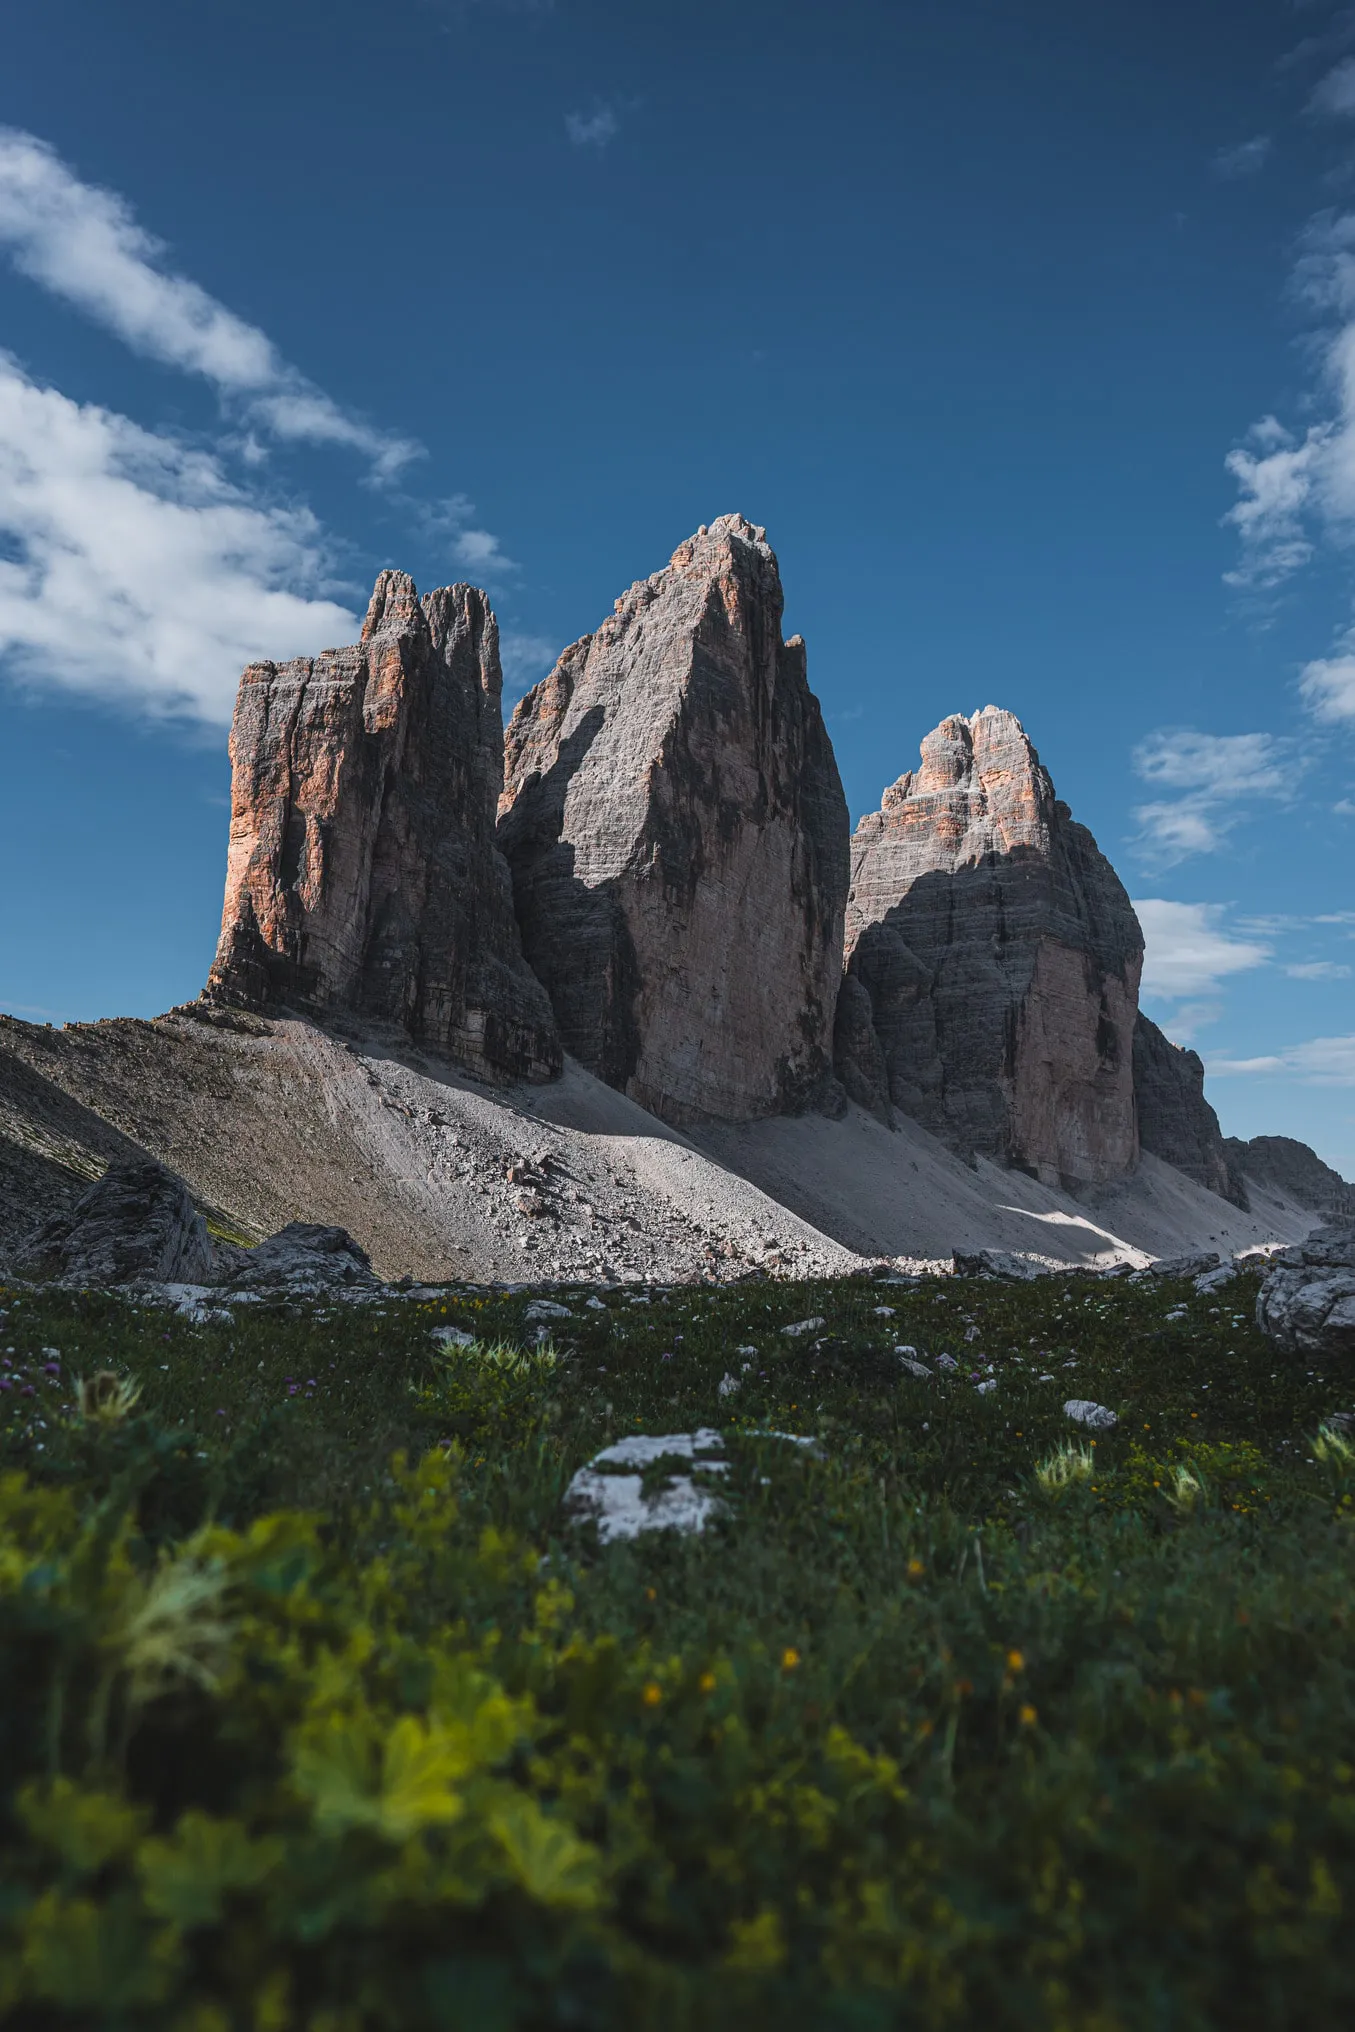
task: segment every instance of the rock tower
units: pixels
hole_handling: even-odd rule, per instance
[[[288,662],[252,664],[242,677],[231,735],[232,813],[223,923],[207,994],[259,1007],[286,1005],[318,1014],[346,1011],[398,1025],[416,1039],[493,1078],[550,1078],[561,1070],[560,1045],[548,998],[523,961],[508,875],[494,832],[503,753],[497,625],[482,592],[460,584],[419,597],[408,575],[386,570],[378,578],[358,645]]]
[[[803,641],[781,639],[783,597],[776,558],[762,529],[730,514],[681,544],[666,569],[630,588],[598,631],[574,644],[519,706],[508,728],[499,838],[511,869],[525,953],[550,995],[565,1048],[593,1072],[669,1121],[750,1119],[809,1105],[829,1078],[848,871],[848,821],[841,783],[818,703],[808,686]]]
[[[1126,892],[1087,830],[1072,820],[1017,718],[991,706],[969,718],[949,717],[922,743],[921,767],[900,778],[855,831],[846,926],[847,972],[837,1022],[837,1072],[852,1097],[884,1114],[897,1107],[965,1153],[983,1153],[1027,1169],[1050,1182],[1085,1183],[1123,1175],[1137,1162],[1133,1045],[1143,938]]]

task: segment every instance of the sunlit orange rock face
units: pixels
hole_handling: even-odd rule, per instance
[[[253,664],[242,677],[232,729],[232,814],[223,923],[208,994],[257,1007],[285,1006],[321,1014],[342,1011],[397,1025],[417,1040],[493,1077],[549,1078],[561,1069],[560,1043],[548,1000],[523,960],[506,869],[493,832],[503,753],[497,625],[482,592],[460,584],[419,597],[408,575],[387,570],[377,580],[359,644],[284,663]]]
[[[521,702],[508,729],[499,839],[510,865],[526,955],[550,994],[566,1049],[594,1073],[671,1122],[751,1119],[807,1105],[829,1080],[847,878],[848,819],[841,783],[818,703],[808,686],[804,642],[781,639],[782,592],[776,559],[761,528],[725,515],[680,546],[665,569],[631,587],[599,629],[564,652],[553,672]]]
[[[1129,899],[1095,842],[1060,801],[1018,719],[990,706],[970,718],[947,718],[922,744],[920,767],[886,789],[880,810],[862,819],[854,835],[845,938],[848,966],[837,1022],[837,1073],[854,1098],[884,1114],[897,1107],[958,1148],[1022,1166],[1050,1182],[1086,1183],[1125,1174],[1138,1158],[1133,1072],[1133,1038],[1144,941]]]

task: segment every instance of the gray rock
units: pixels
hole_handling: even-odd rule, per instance
[[[503,745],[498,627],[482,592],[461,584],[419,597],[408,575],[386,570],[376,582],[359,645],[285,663],[252,665],[242,677],[232,729],[232,816],[223,926],[207,993],[227,1002],[375,1016],[491,1077],[551,1078],[561,1071],[560,1044],[547,997],[524,963],[508,874],[495,840],[495,807],[502,781]]]
[[[1215,1112],[1204,1096],[1204,1065],[1197,1053],[1173,1044],[1155,1023],[1140,1012],[1136,1021],[1133,1043],[1134,1082],[1141,1147],[1246,1211],[1248,1199],[1241,1173],[1231,1162]]]
[[[844,1089],[885,1118],[897,1107],[964,1154],[979,1152],[1028,1169],[1054,1185],[1122,1177],[1137,1159],[1131,1047],[1144,942],[1128,896],[1089,833],[1073,821],[1016,717],[991,706],[972,717],[947,718],[922,744],[921,766],[885,790],[880,810],[862,819],[853,838],[845,942],[849,966],[835,1037],[836,1067]]]
[[[1201,1295],[1210,1295],[1219,1291],[1235,1280],[1239,1273],[1231,1263],[1206,1271],[1194,1279],[1194,1290]]]
[[[86,1191],[69,1211],[49,1219],[21,1248],[13,1264],[17,1275],[37,1281],[54,1280],[71,1286],[91,1286],[144,1282],[203,1284],[212,1281],[216,1268],[213,1244],[182,1180],[154,1160],[126,1160],[112,1163],[102,1178]]]
[[[1220,1258],[1217,1252],[1208,1251],[1156,1259],[1148,1267],[1152,1276],[1159,1278],[1184,1279],[1197,1277],[1220,1267]]]
[[[1256,1325],[1285,1352],[1308,1355],[1355,1356],[1355,1223],[1344,1222],[1316,1230],[1299,1248],[1284,1251],[1284,1260],[1266,1274],[1256,1303]]]
[[[261,1293],[272,1292],[362,1291],[375,1289],[381,1281],[373,1274],[367,1254],[344,1228],[295,1221],[252,1249],[236,1251],[229,1282],[232,1289]]]
[[[1288,1136],[1259,1136],[1246,1140],[1226,1138],[1223,1147],[1233,1172],[1251,1178],[1258,1186],[1274,1190],[1312,1210],[1338,1218],[1355,1217],[1355,1186],[1319,1158],[1310,1146]]]
[[[1065,1402],[1063,1408],[1064,1414],[1073,1422],[1089,1430],[1110,1430],[1118,1425],[1118,1417],[1112,1410],[1091,1400],[1072,1399]]]
[[[984,1275],[1012,1281],[1033,1281],[1051,1273],[1051,1267],[1042,1261],[1013,1252],[989,1248],[970,1253],[956,1252],[954,1256],[955,1274]]]
[[[574,1317],[569,1308],[550,1300],[537,1299],[530,1302],[525,1309],[524,1318],[527,1322],[533,1323],[551,1320],[568,1320]]]
[[[807,674],[803,642],[781,640],[782,593],[777,562],[763,531],[736,515],[722,517],[678,548],[666,569],[631,587],[596,633],[565,650],[554,671],[519,704],[508,730],[499,838],[510,866],[526,955],[550,994],[566,1049],[592,1072],[670,1122],[756,1119],[827,1099],[847,880],[848,817],[836,762]]]

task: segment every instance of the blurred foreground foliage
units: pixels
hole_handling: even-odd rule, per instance
[[[1323,1422],[1348,1380],[1283,1369],[1246,1323],[1247,1306],[1070,1277],[1027,1291],[969,1282],[903,1293],[862,1284],[572,1301],[554,1347],[533,1347],[522,1297],[369,1308],[272,1307],[208,1326],[101,1298],[13,1293],[3,1303],[12,1345],[0,1429],[0,2020],[70,2032],[516,2032],[516,2028],[1029,2028],[1082,2032],[1348,2026],[1355,2011],[1355,1450]],[[728,1433],[728,1516],[702,1539],[654,1536],[607,1548],[561,1522],[567,1478],[606,1439],[708,1423]],[[1115,1404],[1118,1432],[1069,1442],[1063,1390]],[[930,1384],[902,1375],[888,1350],[902,1333],[927,1361],[953,1347],[968,1366]],[[771,1422],[821,1438],[817,1456],[766,1439]],[[439,1350],[429,1330],[453,1322],[479,1339]],[[827,1322],[815,1340],[779,1331],[810,1311]]]

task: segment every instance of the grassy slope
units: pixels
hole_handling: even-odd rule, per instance
[[[389,1865],[329,1806],[327,1864],[350,1887],[341,1951],[299,1889],[264,1922],[243,1885],[193,1915],[138,1905],[123,2006],[101,1933],[82,1979],[42,1945],[42,1898],[83,1899],[93,1928],[149,1869],[131,1838],[87,1868],[27,1796],[6,1983],[36,2024],[396,2026],[671,2025],[1213,2027],[1346,2025],[1355,2006],[1355,1538],[1350,1484],[1311,1445],[1322,1418],[1355,1399],[1355,1379],[1278,1358],[1250,1325],[1254,1279],[1201,1299],[1184,1286],[1066,1277],[1023,1288],[952,1279],[910,1291],[866,1282],[675,1291],[641,1307],[617,1295],[557,1326],[556,1365],[436,1356],[429,1328],[450,1323],[525,1348],[524,1295],[366,1308],[254,1308],[214,1327],[96,1297],[11,1295],[1,1334],[16,1380],[0,1397],[2,1459],[92,1516],[127,1512],[127,1571],[149,1573],[210,1515],[223,1535],[280,1508],[319,1513],[310,1566],[287,1596],[295,1651],[302,1593],[351,1632],[331,1645],[380,1730],[441,1709],[413,1664],[454,1640],[534,1715],[487,1760],[586,1846],[587,1893],[515,1862],[491,1803],[476,1888],[389,1891]],[[264,1666],[163,1673],[148,1694],[124,1690],[121,1730],[51,1715],[52,1630],[22,1599],[0,1630],[30,1694],[2,1737],[7,1788],[54,1774],[142,1805],[160,1834],[190,1805],[298,1842],[296,1732],[318,1725],[314,1673],[295,1708],[252,1706]],[[730,1520],[698,1541],[659,1536],[605,1550],[561,1522],[571,1472],[625,1431],[682,1432],[704,1423],[731,1430]],[[1033,1471],[1069,1433],[1066,1397],[1095,1398],[1121,1414],[1086,1480],[1052,1498]],[[69,1417],[74,1371],[134,1374],[144,1393],[131,1418],[103,1432]],[[432,1807],[384,1837],[403,1862],[446,1839]],[[946,1381],[899,1377],[894,1341],[962,1361]],[[221,1750],[227,1712],[252,1761],[224,1790],[203,1775]],[[67,1617],[65,1641],[107,1658],[123,1639]],[[415,1494],[388,1467],[447,1445]],[[821,1459],[755,1436],[765,1427],[819,1435]],[[779,1329],[811,1313],[827,1321],[817,1348]],[[56,1569],[51,1551],[14,1581],[32,1596]],[[269,1879],[310,1883],[306,1847]],[[264,1644],[241,1608],[235,1648]]]

